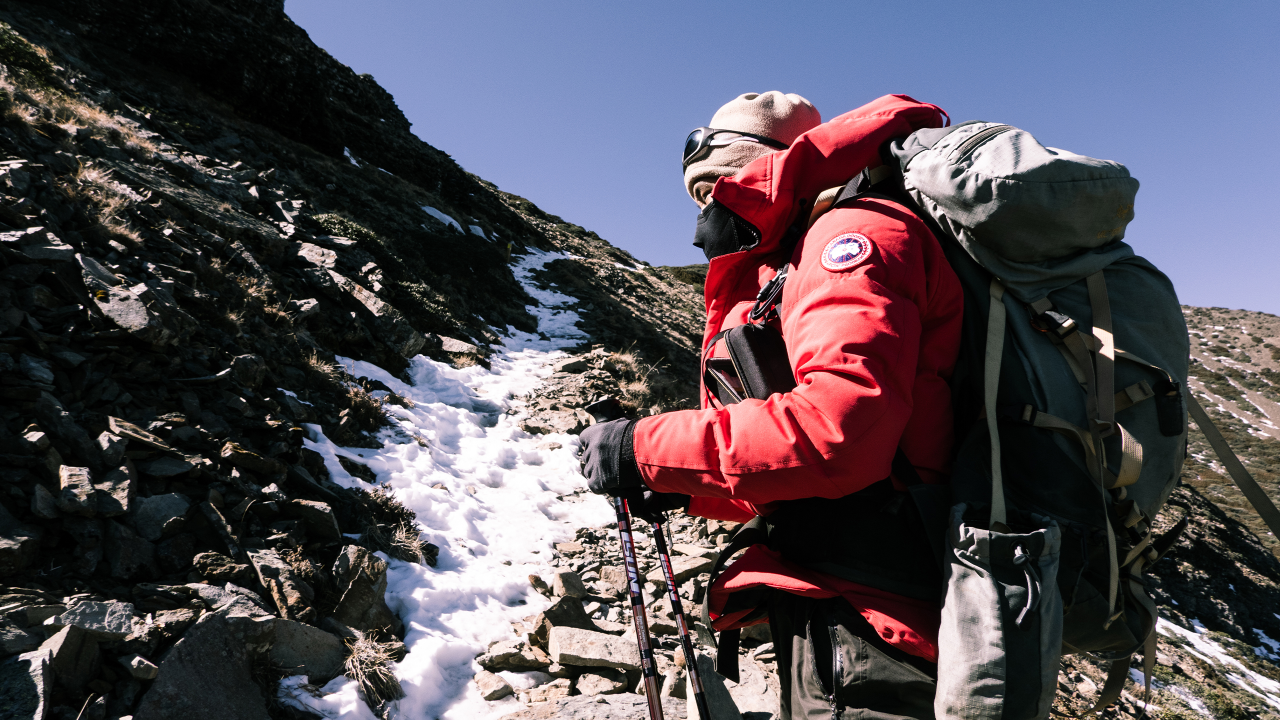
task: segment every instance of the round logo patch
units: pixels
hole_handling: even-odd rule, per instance
[[[822,266],[831,271],[842,271],[853,267],[863,262],[870,256],[872,248],[870,240],[860,233],[846,233],[838,236],[829,241],[822,252],[821,261]]]

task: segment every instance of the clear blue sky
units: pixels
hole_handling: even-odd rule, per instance
[[[1280,112],[1280,2],[844,2],[736,3],[365,0],[287,0],[286,11],[322,47],[360,73],[370,73],[393,94],[419,137],[453,156],[463,167],[657,265],[704,262],[691,242],[697,209],[684,192],[677,158],[685,135],[737,94],[775,89],[805,95],[828,119],[886,93],[904,93],[944,107],[955,121],[978,119],[1006,122],[1031,131],[1045,144],[1125,163],[1142,184],[1127,240],[1173,279],[1183,303],[1280,312],[1280,161],[1275,124]]]

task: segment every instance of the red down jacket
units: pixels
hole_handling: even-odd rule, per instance
[[[945,482],[952,450],[952,415],[947,380],[958,352],[963,304],[960,285],[931,232],[909,210],[884,199],[863,199],[826,213],[811,227],[790,258],[783,257],[780,240],[807,200],[844,183],[866,167],[879,165],[878,148],[883,142],[921,128],[942,126],[943,111],[905,96],[886,96],[808,131],[787,150],[762,157],[716,185],[711,197],[756,227],[762,236],[756,247],[712,259],[707,278],[704,347],[720,331],[744,323],[759,289],[788,258],[791,265],[780,308],[781,327],[798,387],[789,392],[721,407],[703,387],[702,409],[667,413],[640,420],[634,434],[635,458],[642,477],[653,490],[692,494],[690,513],[739,523],[769,513],[778,501],[810,497],[839,498],[887,477],[898,445],[926,482]],[[817,598],[843,596],[891,643],[913,654],[935,661],[938,607],[794,566],[763,546],[754,546],[720,576],[712,590],[712,609],[723,608],[725,594],[761,584]],[[867,242],[867,250],[852,254],[830,246],[853,233]],[[712,614],[717,630],[733,628],[739,616]],[[842,248],[862,249],[857,239]]]

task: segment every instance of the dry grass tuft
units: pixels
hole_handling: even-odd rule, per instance
[[[683,401],[676,383],[664,370],[660,362],[648,364],[635,352],[626,351],[610,354],[604,363],[604,369],[616,378],[620,392],[620,402],[629,412],[640,415],[653,414],[682,406]]]
[[[387,646],[356,630],[356,640],[348,640],[349,653],[345,663],[345,674],[357,682],[361,694],[371,708],[378,708],[386,703],[403,697],[404,693],[391,668],[392,656]]]
[[[347,399],[351,417],[356,427],[366,432],[374,432],[388,423],[388,417],[386,410],[387,397],[374,397],[362,384],[356,383],[347,383]]]

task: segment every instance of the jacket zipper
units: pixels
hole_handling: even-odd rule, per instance
[[[1013,129],[1013,127],[1008,125],[997,125],[981,131],[973,135],[960,145],[955,152],[955,163],[960,163],[980,145],[994,136]]]

